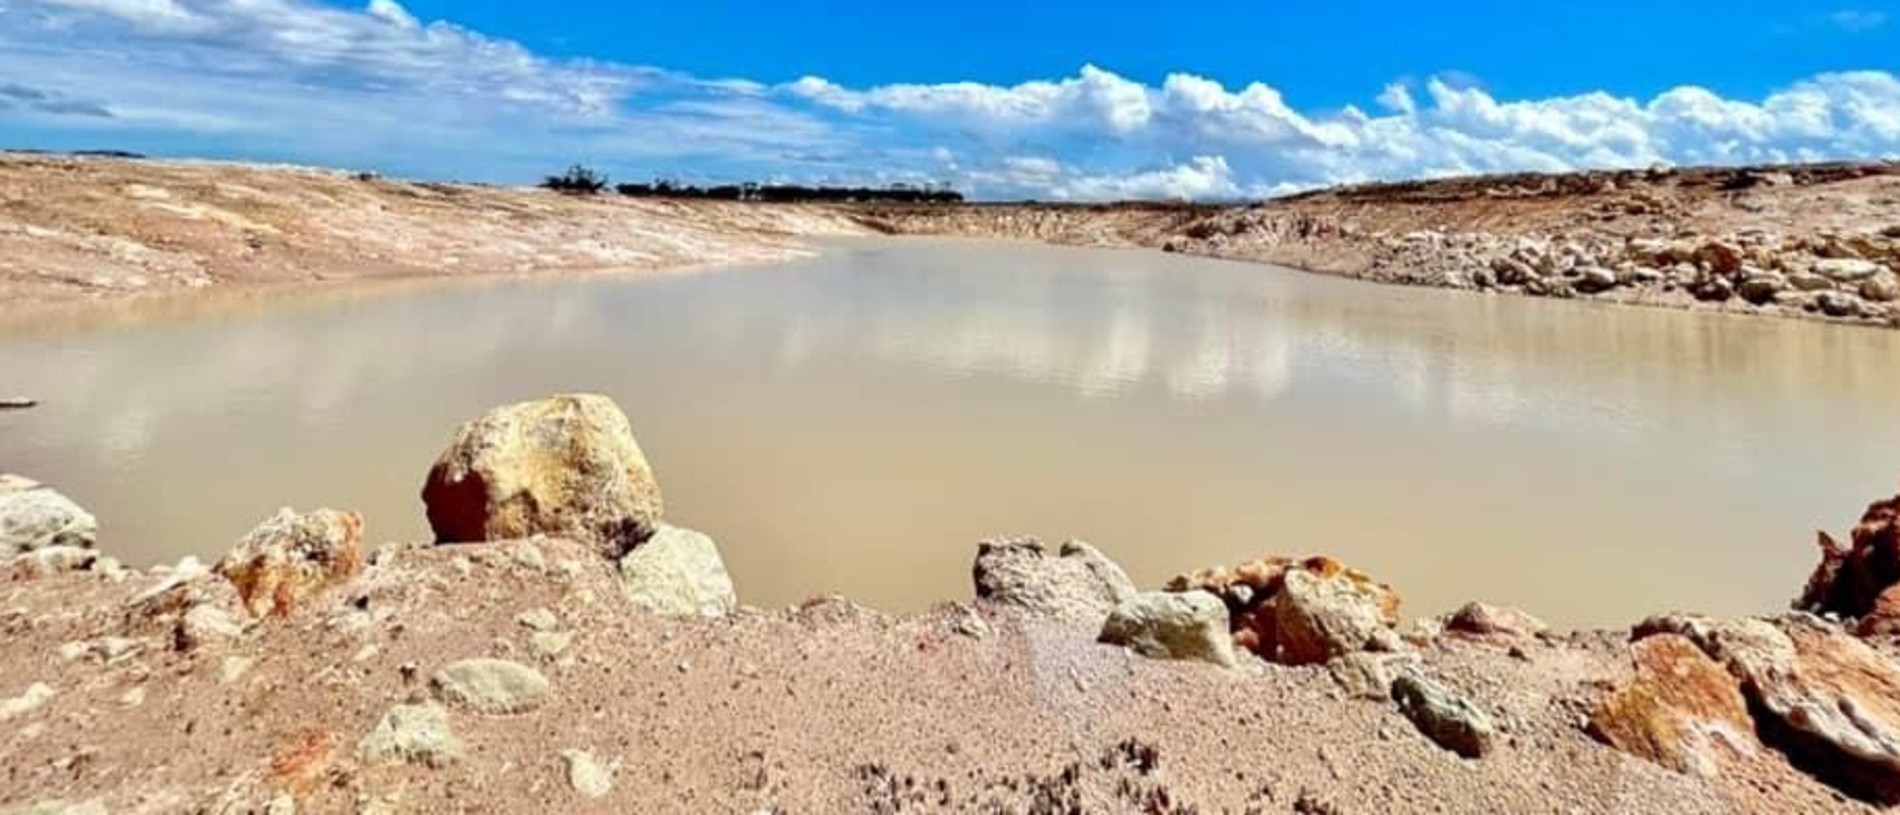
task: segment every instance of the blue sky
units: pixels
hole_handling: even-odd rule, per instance
[[[1253,197],[1331,183],[1477,172],[1900,156],[1900,2],[1449,2],[1426,13],[1388,2],[995,2],[916,4],[863,0],[519,3],[499,0],[374,0],[356,5],[295,0],[0,0],[0,145],[35,147],[111,147],[165,154],[361,167],[414,176],[518,183],[578,160],[625,178],[768,179],[845,182],[944,181],[986,198]]]

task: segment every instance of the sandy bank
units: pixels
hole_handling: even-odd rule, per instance
[[[218,163],[0,154],[0,296],[15,308],[59,302],[120,300],[136,296],[380,279],[663,269],[711,263],[737,263],[793,257],[810,251],[800,237],[860,234],[865,230],[833,210],[795,205],[760,207],[714,202],[638,201],[616,197],[575,198],[541,190],[393,181],[337,170]]]

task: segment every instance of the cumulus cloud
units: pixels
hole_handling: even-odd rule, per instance
[[[1882,70],[1799,77],[1759,98],[1731,98],[1691,85],[1640,98],[1603,91],[1548,98],[1506,99],[1455,73],[1366,89],[1365,108],[1313,109],[1264,80],[1231,86],[1187,71],[1144,82],[1096,65],[1083,65],[1074,75],[1002,84],[967,82],[849,86],[815,75],[775,86],[740,77],[700,78],[656,67],[550,57],[449,21],[419,19],[397,0],[368,0],[351,9],[304,0],[8,0],[0,5],[0,76],[33,79],[0,88],[0,123],[46,138],[126,147],[192,145],[200,153],[366,166],[420,175],[523,182],[573,161],[592,162],[623,178],[655,173],[709,179],[754,178],[858,183],[948,181],[980,196],[1088,199],[1134,197],[1245,198],[1333,183],[1487,172],[1685,163],[1737,163],[1900,155],[1900,79]],[[1864,30],[1887,22],[1879,12],[1845,11],[1830,19],[1840,28]]]

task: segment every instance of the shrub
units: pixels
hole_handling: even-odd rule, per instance
[[[576,163],[563,174],[546,177],[540,186],[568,194],[587,195],[597,194],[608,186],[608,176]]]

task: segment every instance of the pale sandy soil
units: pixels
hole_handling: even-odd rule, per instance
[[[169,628],[136,611],[131,599],[160,580],[143,574],[115,583],[87,574],[0,585],[0,698],[15,698],[37,681],[55,692],[44,704],[0,725],[0,813],[47,801],[98,802],[110,813],[255,812],[280,795],[296,798],[299,812],[1088,813],[1786,813],[1867,811],[1791,768],[1772,750],[1711,780],[1673,773],[1593,742],[1580,723],[1597,698],[1631,673],[1620,633],[1583,634],[1529,643],[1518,657],[1494,646],[1445,641],[1422,652],[1426,670],[1485,704],[1500,722],[1500,747],[1482,760],[1463,760],[1429,742],[1388,703],[1348,700],[1324,669],[1251,664],[1240,671],[1141,659],[1094,641],[1094,632],[985,611],[981,627],[958,605],[911,617],[888,617],[835,600],[777,612],[746,610],[726,620],[675,621],[629,612],[608,565],[579,546],[549,541],[404,551],[235,642],[176,649]],[[427,678],[451,660],[490,655],[538,665],[553,684],[547,707],[508,716],[454,710],[449,719],[467,754],[449,767],[365,767],[356,748],[390,706],[427,696]],[[579,797],[569,784],[560,752],[581,748],[612,769],[612,791],[596,801]],[[552,661],[528,656],[522,614],[551,609],[574,642]],[[61,646],[108,637],[134,640],[129,656],[62,658]]]
[[[573,197],[540,190],[387,181],[338,170],[200,162],[146,161],[0,153],[0,298],[12,307],[222,289],[396,278],[639,270],[778,259],[807,253],[811,236],[862,234],[865,230],[834,211],[802,206],[759,207],[707,202],[636,201],[615,196]]]

